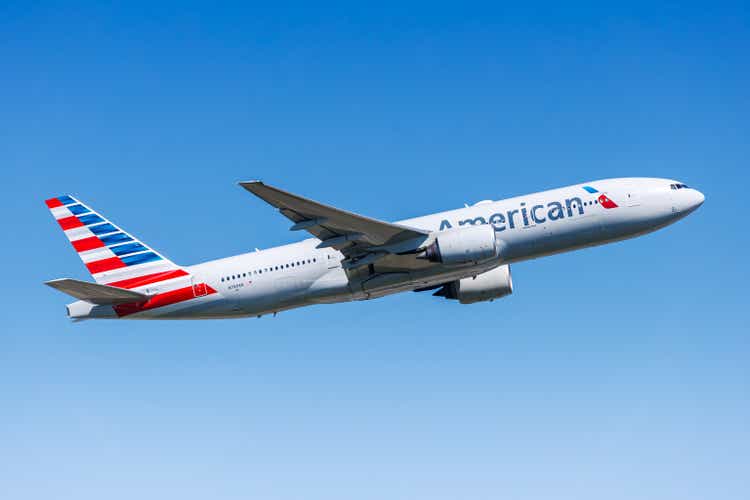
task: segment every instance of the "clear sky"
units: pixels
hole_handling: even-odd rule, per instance
[[[0,338],[0,497],[10,499],[404,499],[747,499],[750,486],[750,344],[747,200],[750,150],[750,13],[745,2],[668,3],[639,2],[455,3],[354,2],[263,5],[179,2],[5,2],[0,3],[0,146],[6,227],[0,248],[6,279]],[[74,194],[179,263],[188,264],[298,240],[283,217],[235,184],[256,178],[334,205],[382,219],[394,220],[579,182],[617,176],[674,177],[705,192],[707,201],[699,211],[674,226],[640,239],[513,266],[515,295],[471,307],[413,292],[374,301],[301,309],[262,319],[197,322],[68,322],[65,296],[41,284],[49,278],[89,278],[41,201],[56,194]]]

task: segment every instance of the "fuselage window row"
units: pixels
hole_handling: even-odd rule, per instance
[[[254,270],[240,274],[226,276],[221,278],[221,282],[229,281],[247,277],[248,276],[263,274],[263,271],[267,273],[280,270],[287,268],[309,264],[318,262],[316,257],[311,259],[308,259],[270,267]]]

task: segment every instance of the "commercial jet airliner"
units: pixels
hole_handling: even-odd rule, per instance
[[[67,305],[68,316],[76,320],[95,318],[143,319],[199,319],[261,316],[308,305],[372,299],[400,292],[436,290],[433,295],[467,304],[503,298],[514,291],[509,265],[521,261],[635,237],[663,228],[690,214],[705,201],[702,193],[678,181],[654,178],[623,178],[595,181],[497,201],[481,201],[471,206],[391,223],[326,205],[257,181],[241,182],[241,186],[277,209],[292,222],[291,231],[308,231],[313,237],[299,242],[188,266],[179,266],[69,194],[46,200],[47,206],[93,277],[96,283],[67,278],[52,280],[46,284],[80,300]]]

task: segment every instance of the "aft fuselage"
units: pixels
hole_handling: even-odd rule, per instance
[[[190,276],[188,286],[195,285],[191,299],[125,316],[131,319],[191,319],[260,316],[307,305],[369,299],[400,292],[424,288],[480,274],[499,266],[634,237],[657,230],[686,216],[703,203],[703,194],[672,180],[649,178],[624,178],[597,181],[496,201],[485,201],[463,208],[400,221],[400,225],[431,231],[438,231],[470,225],[491,225],[504,246],[500,258],[478,264],[455,266],[427,265],[404,271],[398,260],[414,256],[389,256],[371,265],[346,271],[340,262],[345,258],[338,250],[317,247],[320,241],[313,238],[291,244],[202,263],[188,268]],[[158,294],[175,288],[176,284],[168,280],[139,290],[148,294]],[[88,317],[115,317],[101,311]]]

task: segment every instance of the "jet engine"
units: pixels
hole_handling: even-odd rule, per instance
[[[511,294],[513,290],[513,283],[509,265],[502,265],[492,270],[485,272],[474,277],[466,278],[445,284],[442,288],[432,295],[440,296],[450,299],[457,300],[462,304],[469,304],[484,301],[491,301],[495,299],[504,297]]]
[[[464,264],[480,262],[499,257],[501,245],[497,239],[496,234],[492,225],[481,225],[455,228],[439,232],[434,241],[419,254],[418,258],[445,264]]]

